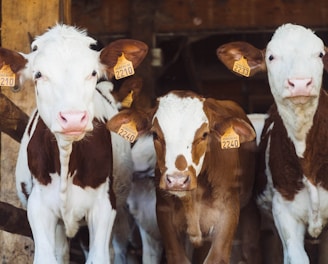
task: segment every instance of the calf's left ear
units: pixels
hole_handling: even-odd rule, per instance
[[[256,134],[252,126],[242,119],[238,118],[230,118],[226,120],[215,125],[215,129],[218,133],[220,137],[220,138],[224,135],[232,128],[235,133],[239,135],[239,139],[240,143],[242,143],[252,141],[256,138]]]
[[[107,73],[109,78],[112,78],[114,75],[114,67],[117,62],[119,57],[121,57],[123,53],[125,57],[128,61],[132,62],[134,68],[138,67],[138,66],[143,60],[147,54],[148,50],[148,46],[143,42],[137,40],[129,39],[120,39],[122,40],[117,40],[111,43],[101,50],[100,57],[100,62],[105,65],[107,65]]]

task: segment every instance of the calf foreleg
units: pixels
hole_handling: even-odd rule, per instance
[[[56,227],[58,219],[50,208],[48,207],[43,198],[40,194],[41,192],[37,186],[35,186],[29,198],[27,206],[27,210],[28,218],[31,228],[33,235],[35,245],[34,264],[45,264],[43,263],[51,264],[64,263],[62,262],[57,262],[56,255],[56,248],[55,237]],[[65,239],[57,243],[67,244],[67,240]]]
[[[276,193],[273,198],[272,205],[272,210],[274,221],[278,231],[281,240],[283,245],[284,259],[284,264],[309,264],[309,259],[304,248],[305,225],[301,219],[297,219],[294,215],[293,217],[291,210],[285,205],[285,202],[279,193]]]
[[[96,203],[92,208],[87,218],[88,225],[90,238],[90,249],[86,264],[106,264],[111,263],[110,260],[109,246],[111,234],[116,214],[116,210],[114,210],[110,203],[109,199],[98,199]],[[103,196],[104,198],[107,196]]]

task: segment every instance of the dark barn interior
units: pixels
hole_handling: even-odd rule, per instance
[[[159,65],[146,69],[150,65],[143,65],[140,73],[147,84],[144,88],[155,96],[161,95],[171,89],[187,89],[196,91],[206,96],[222,99],[230,99],[240,103],[247,113],[258,112],[266,112],[272,100],[265,74],[247,79],[238,77],[226,69],[216,56],[216,50],[220,45],[232,41],[246,41],[261,49],[265,47],[277,26],[286,23],[294,23],[304,25],[312,29],[327,43],[327,13],[328,4],[324,1],[318,1],[312,2],[300,0],[292,0],[263,2],[258,0],[247,1],[243,2],[227,0],[219,1],[210,0],[206,1],[122,1],[118,3],[111,3],[111,1],[84,1],[72,0],[72,23],[87,28],[89,32],[102,42],[106,43],[115,38],[126,37],[135,37],[147,43],[150,48],[147,63],[152,64],[153,60],[159,61]],[[160,54],[159,60],[152,55],[151,50]],[[326,73],[324,79],[324,88],[326,85]],[[114,14],[109,14],[114,10]]]

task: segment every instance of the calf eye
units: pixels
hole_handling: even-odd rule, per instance
[[[208,136],[209,133],[208,132],[204,132],[202,136],[202,139],[205,140]]]
[[[319,57],[322,58],[323,58],[324,55],[323,52],[320,52]]]
[[[94,70],[91,75],[94,77],[97,76],[97,72]]]
[[[275,56],[271,55],[268,57],[269,61],[271,61],[275,58],[273,57]]]
[[[159,138],[157,133],[156,132],[152,132],[153,140],[158,140],[158,138]]]
[[[42,75],[40,71],[39,71],[35,73],[34,78],[37,79],[41,78],[42,76]]]
[[[38,49],[37,45],[34,45],[32,48],[32,50],[33,52],[37,50]]]

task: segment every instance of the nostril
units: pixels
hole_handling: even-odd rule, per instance
[[[190,180],[190,178],[191,177],[187,176],[184,182],[183,183],[183,184],[187,184]]]
[[[59,113],[59,116],[62,122],[63,121],[65,123],[67,123],[67,119],[65,117],[62,113]]]
[[[166,179],[168,183],[172,183],[171,179],[170,181],[170,176],[168,175],[166,175]]]
[[[292,87],[296,86],[295,85],[289,78],[288,83],[291,87]]]
[[[306,86],[310,86],[312,83],[312,78],[310,79],[309,80],[306,85]]]

